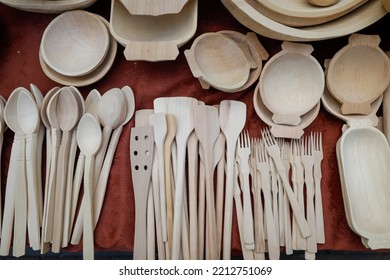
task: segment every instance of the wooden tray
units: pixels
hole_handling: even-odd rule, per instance
[[[248,28],[259,34],[273,39],[289,41],[316,41],[340,37],[354,33],[374,23],[387,14],[387,12],[384,8],[381,0],[372,0],[361,6],[350,13],[338,19],[317,26],[297,28],[287,26],[279,23],[263,15],[254,8],[258,5],[257,0],[221,0],[224,5],[239,22]]]
[[[190,0],[179,13],[155,16],[131,15],[119,0],[113,0],[111,5],[110,24],[110,30],[112,35],[121,45],[125,46],[124,54],[127,60],[163,61],[168,60],[175,60],[179,53],[178,49],[192,38],[196,31],[197,26],[198,4],[198,0]]]
[[[54,14],[61,13],[68,10],[81,9],[87,8],[97,1],[95,0],[57,0],[53,1],[47,0],[48,1],[42,0],[0,0],[0,3],[17,9],[31,12],[42,13],[52,13]]]

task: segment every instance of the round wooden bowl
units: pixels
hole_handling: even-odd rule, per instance
[[[79,10],[65,12],[58,16],[52,21],[48,25],[43,34],[40,48],[42,57],[47,65],[58,73],[67,76],[80,76],[88,74],[97,68],[105,58],[109,47],[109,33],[103,22],[97,17],[88,12]]]
[[[312,45],[285,42],[282,45],[282,51],[272,57],[265,65],[259,79],[259,86],[261,97],[265,105],[273,114],[272,120],[277,124],[298,125],[301,120],[300,116],[306,113],[314,107],[319,102],[323,92],[325,84],[325,80],[323,70],[320,64],[311,54],[313,50]]]

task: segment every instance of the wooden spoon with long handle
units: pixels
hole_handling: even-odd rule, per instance
[[[77,131],[77,142],[80,149],[85,154],[84,186],[84,198],[85,204],[82,209],[83,213],[83,259],[91,260],[94,259],[94,234],[93,217],[92,194],[93,171],[94,157],[97,152],[98,151],[102,141],[102,132],[99,124],[92,115],[86,113],[80,120]]]
[[[220,103],[220,112],[219,117],[221,129],[225,136],[227,149],[226,164],[226,176],[225,199],[224,227],[223,240],[223,259],[228,260],[231,256],[231,244],[233,204],[234,171],[235,157],[236,145],[238,137],[244,126],[246,121],[246,104],[242,102],[233,100],[225,100]]]

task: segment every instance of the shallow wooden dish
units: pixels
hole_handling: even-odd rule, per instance
[[[157,16],[167,14],[175,14],[180,12],[185,4],[189,1],[187,0],[120,0],[130,13],[134,15],[146,15]]]
[[[304,129],[312,123],[317,116],[320,110],[321,101],[308,112],[302,116],[302,120],[299,125],[295,126],[275,124],[272,119],[272,114],[264,104],[260,96],[259,87],[259,83],[254,90],[253,101],[254,108],[256,113],[261,120],[266,124],[271,127],[270,130],[273,136],[283,138],[298,139],[302,137],[304,133]]]
[[[41,41],[40,50],[41,54],[47,65],[58,73],[68,76],[81,76],[89,73],[96,69],[105,58],[109,47],[109,33],[103,22],[97,17],[88,12],[79,10],[65,12],[55,18],[49,23],[44,32]]]
[[[351,0],[339,1],[335,4],[331,6],[319,8],[309,4],[307,0],[279,1],[258,1],[258,5],[253,7],[258,11],[265,16],[280,23],[290,26],[296,27],[311,26],[322,24],[341,17],[347,14],[367,2],[369,0]],[[270,7],[274,5],[278,6],[274,8],[281,8],[278,5],[283,5],[281,9],[274,9]]]
[[[390,174],[388,171],[390,167],[390,151],[389,146],[385,137],[379,130],[371,126],[370,123],[358,122],[347,129],[338,141],[337,150],[337,154],[340,171],[344,204],[346,211],[348,211],[347,220],[351,228],[359,235],[367,239],[367,245],[372,249],[390,248],[390,225],[388,221],[390,217]]]
[[[329,22],[316,26],[297,28],[291,27],[277,22],[265,16],[255,9],[258,4],[256,0],[221,0],[224,5],[239,22],[248,28],[259,34],[273,39],[289,41],[316,41],[340,37],[354,33],[374,23],[386,15],[387,11],[383,7],[381,0],[372,0],[344,16]]]
[[[390,81],[390,60],[386,54],[379,48],[380,38],[376,35],[366,35],[354,34],[349,37],[349,43],[337,52],[331,60],[330,60],[326,77],[327,86],[330,92],[342,105],[341,110],[343,114],[361,114],[366,115],[371,112],[371,103],[382,94],[388,86]]]
[[[210,32],[202,34],[195,39],[190,49],[185,50],[184,54],[185,54],[188,64],[194,77],[201,79],[214,87],[225,90],[236,90],[242,87],[247,81],[249,77],[250,68],[248,60],[244,52],[235,41],[221,33]]]
[[[13,8],[30,12],[41,13],[47,13],[58,14],[70,10],[80,9],[84,9],[92,5],[97,0],[57,0],[53,1],[47,0],[0,0],[0,3],[2,3]]]
[[[175,60],[179,53],[178,49],[192,38],[196,31],[197,26],[198,0],[190,0],[179,13],[156,16],[151,16],[131,15],[119,0],[111,0],[110,29],[112,35],[121,45],[125,46],[124,54],[127,60],[163,61],[168,60]]]
[[[64,85],[74,86],[77,87],[86,86],[94,83],[104,77],[111,68],[116,56],[117,48],[117,42],[111,36],[110,43],[108,52],[105,58],[98,68],[86,75],[75,77],[66,76],[59,73],[52,69],[46,64],[41,55],[41,52],[39,52],[39,59],[41,67],[44,73],[52,80]],[[100,16],[98,16],[102,21],[105,25],[108,31],[109,25],[107,20]]]
[[[277,124],[298,125],[301,120],[300,116],[306,113],[314,107],[319,102],[323,92],[325,84],[324,72],[320,64],[311,54],[313,50],[312,45],[287,42],[283,42],[281,51],[272,57],[265,65],[259,79],[259,87],[262,100],[265,105],[273,114],[272,120]]]

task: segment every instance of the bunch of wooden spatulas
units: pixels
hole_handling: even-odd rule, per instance
[[[73,87],[52,88],[44,97],[35,85],[31,85],[31,91],[24,88],[15,89],[6,102],[4,109],[5,122],[15,135],[10,157],[6,188],[5,201],[1,232],[0,255],[8,255],[12,244],[13,256],[19,257],[24,255],[27,241],[30,247],[43,253],[50,251],[57,253],[70,243],[78,245],[83,235],[83,259],[94,259],[93,232],[98,220],[102,207],[109,174],[114,155],[123,127],[133,117],[135,102],[131,87],[113,88],[101,95],[97,90],[91,90],[85,101],[77,88]],[[44,139],[45,139],[46,157],[45,165],[42,159]],[[42,166],[45,166],[45,179],[41,178]],[[83,184],[83,194],[79,191]],[[77,212],[79,198],[81,203]]]
[[[133,259],[155,259],[157,254],[157,259],[231,259],[232,227],[233,217],[237,218],[242,250],[244,259],[264,259],[266,251],[271,259],[279,258],[280,246],[285,245],[287,254],[293,249],[307,251],[307,258],[314,258],[317,242],[324,243],[320,189],[321,170],[320,161],[314,161],[315,151],[322,152],[320,148],[319,135],[314,134],[305,140],[279,143],[271,134],[268,129],[262,131],[262,138],[257,140],[250,139],[248,134],[241,134],[246,122],[246,104],[239,101],[225,100],[214,106],[207,105],[191,97],[162,97],[154,100],[154,108],[135,111],[135,127],[131,129],[130,142],[130,155],[135,205],[135,226]],[[306,183],[306,197],[312,197],[314,208],[306,209],[298,195],[302,186]],[[290,162],[284,159],[284,155],[297,160],[291,177],[287,167]],[[306,159],[306,154],[313,159],[313,165],[304,168],[306,160],[298,162],[298,158]],[[300,237],[305,246],[299,247],[291,240]],[[298,173],[306,180],[297,179]],[[292,227],[290,233],[286,227]]]

